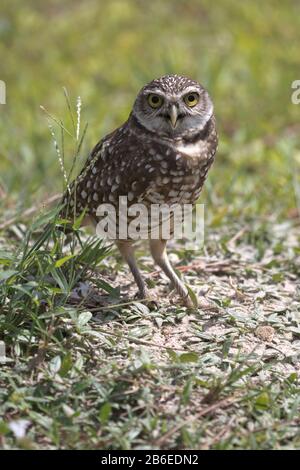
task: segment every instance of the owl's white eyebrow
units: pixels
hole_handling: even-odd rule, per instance
[[[198,89],[193,86],[190,86],[186,88],[180,95],[180,96],[184,96],[189,93],[192,92],[197,93],[199,96],[201,92],[202,91]]]
[[[157,94],[161,96],[164,96],[164,93],[159,89],[146,89],[145,91],[144,89],[144,94],[148,95],[149,94]]]
[[[188,86],[190,87],[186,87],[185,90],[182,91],[182,93],[174,94],[174,96],[179,97],[177,96],[182,97],[191,92],[194,92],[198,94],[199,95],[201,94],[201,90],[198,89],[193,86]],[[155,88],[153,89],[145,89],[143,93],[146,95],[152,94],[156,94],[161,96],[164,97],[165,95],[165,94],[161,89],[157,88],[155,90]]]

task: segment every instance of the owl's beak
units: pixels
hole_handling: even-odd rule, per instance
[[[177,123],[178,115],[178,111],[176,105],[172,104],[174,105],[171,105],[170,110],[169,117],[172,127],[175,128]]]

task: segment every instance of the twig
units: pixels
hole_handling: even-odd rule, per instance
[[[3,199],[4,199],[5,196],[6,198],[6,193],[0,181],[0,198]]]
[[[38,205],[35,205],[29,208],[22,213],[15,216],[0,224],[0,230],[2,230],[17,222],[17,221],[30,216],[39,210],[52,203],[60,199],[62,196],[61,194],[57,194],[50,197]]]
[[[209,444],[208,448],[210,448],[217,443],[230,431],[231,431],[232,427],[233,424],[236,419],[236,416],[233,416],[221,431],[216,435],[213,438]],[[206,446],[205,448],[207,448]]]
[[[240,431],[241,433],[244,437],[248,437],[249,435],[263,432],[268,431],[277,430],[277,428],[289,426],[299,425],[299,418],[295,418],[295,419],[278,422],[274,423],[271,425],[269,424],[265,426],[262,426],[256,429],[254,429],[250,431],[241,429]]]
[[[182,265],[176,266],[176,270],[182,272],[189,271],[195,269],[199,269],[211,272],[218,272],[227,270],[234,265],[236,268],[237,262],[224,261],[208,262],[203,260],[197,259],[188,265]],[[156,270],[149,273],[148,272],[148,276],[153,277],[161,275],[161,270]],[[242,267],[244,266],[243,262],[239,261],[238,265]]]
[[[236,242],[238,240],[249,230],[249,227],[247,226],[242,228],[227,242],[227,247],[230,251],[234,251]]]
[[[157,440],[155,441],[155,445],[159,447],[170,437],[185,426],[190,423],[204,416],[213,411],[217,410],[217,409],[226,407],[232,403],[236,399],[235,395],[230,397],[222,400],[218,402],[203,409],[198,413],[196,415],[190,416],[185,420],[172,428]]]
[[[116,337],[120,339],[125,339],[129,341],[137,344],[141,344],[141,345],[154,347],[160,349],[169,350],[171,349],[175,351],[182,352],[193,352],[192,350],[179,348],[172,348],[152,342],[143,340],[136,338],[134,338],[125,334],[121,334],[111,332],[98,327],[96,331],[102,332],[100,333]]]

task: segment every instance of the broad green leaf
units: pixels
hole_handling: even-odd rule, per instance
[[[256,408],[262,410],[269,408],[270,404],[270,399],[268,393],[264,392],[263,392],[256,398],[255,405]]]
[[[73,364],[71,355],[72,354],[68,353],[63,358],[60,369],[59,370],[59,374],[61,377],[65,377],[72,368]]]
[[[190,286],[186,285],[189,295],[192,301],[194,307],[197,308],[198,306],[198,300],[196,295],[192,289],[191,290]]]
[[[56,374],[60,369],[61,365],[61,360],[60,356],[56,355],[50,362],[49,367],[52,374]]]
[[[109,403],[105,403],[101,408],[99,414],[99,418],[102,424],[105,424],[108,420],[111,414],[111,406]]]
[[[68,261],[76,256],[74,253],[73,255],[69,255],[62,258],[56,261],[55,266],[57,268],[61,267],[62,266]]]
[[[77,322],[78,326],[81,327],[88,323],[89,321],[92,317],[92,313],[90,312],[82,312],[79,316]]]
[[[179,360],[181,363],[196,362],[199,360],[199,357],[197,353],[193,352],[186,352],[188,353],[183,353],[179,356]]]

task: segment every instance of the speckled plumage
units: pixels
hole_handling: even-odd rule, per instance
[[[175,75],[171,75],[154,80],[145,86],[138,95],[133,110],[125,123],[113,132],[102,139],[94,148],[83,170],[77,179],[71,186],[71,195],[66,193],[64,201],[68,209],[65,209],[67,215],[75,212],[77,215],[85,209],[87,214],[97,223],[96,211],[100,203],[112,203],[117,209],[119,196],[127,196],[128,205],[141,202],[148,206],[154,203],[180,204],[195,203],[198,198],[209,169],[214,159],[217,146],[217,136],[212,103],[205,89],[198,83],[193,80]],[[158,111],[151,109],[146,102],[150,93],[156,93],[163,98],[163,104]],[[189,109],[184,103],[184,93],[196,93],[199,98],[196,109]],[[175,128],[168,124],[170,106],[176,107],[177,119]]]

